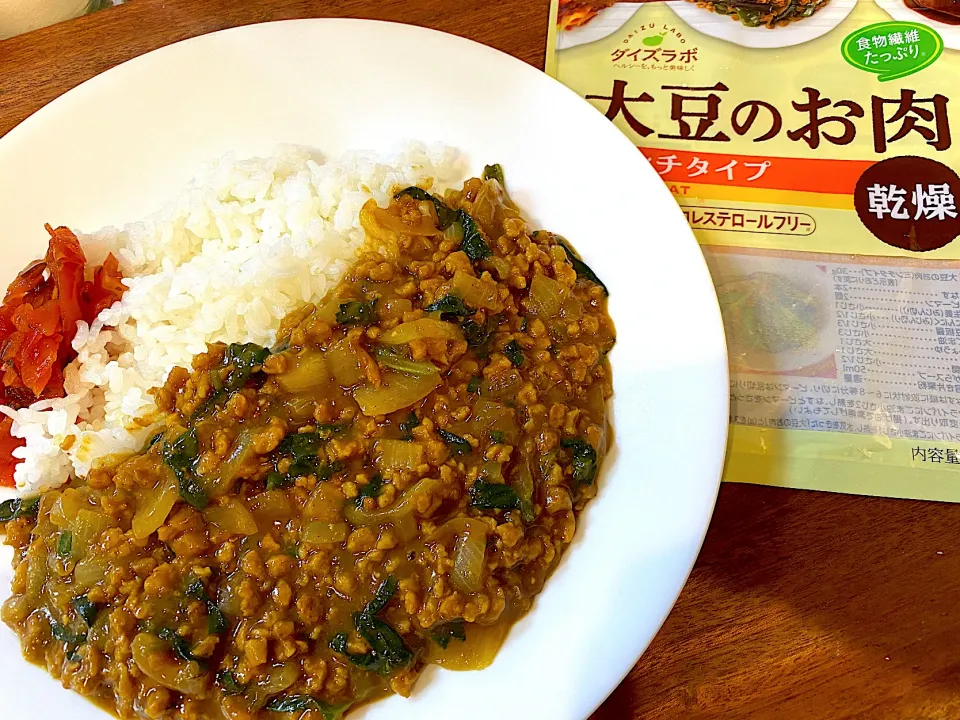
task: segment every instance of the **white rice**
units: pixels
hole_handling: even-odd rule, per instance
[[[118,257],[128,290],[120,301],[102,312],[90,326],[80,321],[73,345],[79,356],[65,370],[66,397],[38,402],[20,411],[0,406],[0,410],[14,419],[12,433],[27,443],[13,454],[22,460],[14,472],[18,491],[26,496],[62,484],[73,474],[84,477],[97,457],[138,449],[150,433],[150,414],[156,410],[149,389],[162,385],[172,366],[189,366],[193,356],[214,342],[250,342],[271,346],[280,320],[295,307],[320,297],[337,282],[365,236],[357,220],[360,207],[371,197],[383,205],[395,187],[422,183],[432,178],[441,187],[461,175],[455,152],[448,147],[409,144],[394,156],[383,157],[354,151],[322,164],[301,148],[280,148],[272,157],[238,160],[228,156],[207,168],[180,195],[153,216],[120,230],[110,227],[79,237],[90,264],[100,264],[110,251]]]

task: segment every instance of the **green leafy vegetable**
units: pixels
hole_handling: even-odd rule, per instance
[[[404,355],[398,347],[378,347],[374,353],[378,361],[384,366],[410,376],[420,377],[439,373],[439,369],[431,361],[415,361]]]
[[[234,695],[241,694],[246,690],[246,686],[240,684],[231,670],[224,670],[217,674],[217,682],[220,686],[224,695]]]
[[[468,319],[461,323],[461,328],[468,344],[480,358],[484,358],[488,356],[490,352],[490,345],[493,335],[493,330],[495,326],[495,321],[491,318],[484,324],[480,324],[471,319]]]
[[[461,641],[466,641],[464,620],[458,619],[435,626],[430,629],[429,634],[430,638],[442,648],[446,649],[451,641],[455,639]]]
[[[336,313],[336,322],[342,325],[353,325],[366,326],[373,323],[378,319],[375,310],[376,298],[368,302],[364,302],[352,300],[345,303],[340,304],[339,308]]]
[[[73,544],[73,535],[70,530],[60,532],[58,539],[56,550],[57,555],[62,558],[67,558],[71,555]]]
[[[485,258],[492,256],[492,252],[489,246],[484,239],[477,225],[470,215],[463,210],[459,210],[457,214],[458,222],[462,225],[464,233],[462,247],[465,253],[471,261],[476,262]]]
[[[227,618],[214,601],[210,598],[202,581],[195,577],[188,585],[185,591],[187,597],[203,602],[206,607],[208,615],[208,633],[215,635],[223,634],[227,627]]]
[[[425,312],[430,313],[439,311],[444,316],[450,315],[451,316],[464,317],[473,314],[474,310],[465,305],[464,301],[458,296],[447,294],[423,308]]]
[[[609,295],[609,291],[605,285],[589,266],[579,258],[567,241],[557,235],[557,241],[567,254],[568,259],[575,271],[578,278],[587,280],[601,287],[605,295]]]
[[[266,489],[269,490],[283,488],[289,485],[293,479],[289,475],[285,475],[277,471],[270,471],[266,477]]]
[[[573,478],[578,484],[590,485],[594,482],[598,469],[598,456],[596,450],[585,440],[573,438],[563,438],[560,443],[561,447],[570,450],[572,456]]]
[[[37,514],[40,499],[39,495],[28,499],[16,498],[0,503],[0,522],[6,522],[23,517],[31,517]]]
[[[175,471],[191,469],[199,454],[199,445],[197,432],[195,428],[183,433],[175,440],[166,444],[163,453],[164,461]]]
[[[373,597],[362,611],[353,615],[354,624],[358,633],[371,647],[370,653],[358,654],[347,652],[347,636],[341,632],[330,641],[331,649],[346,656],[349,661],[361,668],[382,674],[388,673],[395,668],[404,667],[413,659],[413,653],[405,643],[399,633],[375,615],[384,609],[396,592],[398,584],[394,576],[389,576],[378,588]]]
[[[224,358],[232,368],[223,382],[223,391],[232,392],[243,388],[256,367],[261,366],[270,353],[269,349],[253,343],[231,343]]]
[[[169,628],[162,628],[157,632],[157,636],[170,644],[171,648],[176,655],[186,662],[196,662],[203,666],[206,662],[192,654],[190,644],[185,638]]]
[[[343,464],[338,461],[333,463],[320,463],[317,454],[322,444],[335,435],[346,430],[348,426],[344,424],[322,424],[316,426],[314,431],[303,433],[292,433],[286,436],[277,449],[279,453],[290,455],[293,460],[285,475],[278,478],[270,474],[267,480],[269,489],[272,476],[273,488],[289,486],[295,478],[314,474],[321,481],[328,480],[343,469]]]
[[[482,381],[482,376],[474,376],[468,381],[467,388],[467,392],[474,394],[479,393]]]
[[[406,420],[399,423],[399,427],[403,434],[403,439],[408,440],[412,440],[412,430],[416,427],[420,425],[420,421],[415,412],[411,411]]]
[[[158,443],[162,439],[164,435],[164,431],[160,431],[151,437],[147,444],[147,449],[151,448]]]
[[[375,615],[385,609],[389,602],[397,591],[398,583],[396,579],[392,576],[388,576],[376,590],[373,597],[364,608],[363,613],[370,615]]]
[[[344,705],[336,706],[308,695],[285,695],[273,699],[265,705],[265,710],[279,713],[302,712],[308,710],[315,710],[320,712],[326,720],[336,720],[348,706]]]
[[[522,349],[516,340],[511,340],[503,349],[504,354],[514,367],[520,367],[523,363],[525,358]]]
[[[457,212],[453,210],[444,203],[438,198],[428,193],[419,187],[412,186],[399,191],[394,197],[397,199],[404,195],[408,195],[416,200],[421,202],[428,201],[432,202],[437,213],[439,228],[443,231],[457,221]]]
[[[196,509],[202,509],[206,507],[208,503],[208,499],[203,488],[195,474],[191,471],[178,472],[178,484],[179,494],[182,499]]]
[[[520,499],[515,490],[509,485],[498,483],[493,483],[481,478],[476,481],[470,490],[471,506],[482,509],[517,509],[520,504]]]
[[[499,430],[490,430],[489,434],[491,441],[496,444],[505,444],[506,440],[504,432]]]
[[[77,646],[86,642],[86,634],[72,632],[69,628],[51,619],[50,624],[51,635],[57,640],[64,643],[69,646]]]
[[[472,447],[468,441],[462,437],[446,430],[442,429],[436,431],[441,438],[455,453],[460,454],[468,453],[472,451]]]
[[[355,500],[357,507],[361,507],[365,498],[370,497],[376,499],[380,494],[384,483],[381,475],[376,474],[364,485],[358,489],[358,494]]]
[[[501,164],[492,164],[484,167],[483,176],[485,180],[494,179],[498,181],[501,186],[505,187],[504,173]]]
[[[89,600],[86,595],[79,595],[71,599],[71,604],[76,613],[81,617],[88,627],[92,627],[99,612],[98,606]]]

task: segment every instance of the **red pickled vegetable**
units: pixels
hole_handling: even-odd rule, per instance
[[[45,258],[30,265],[9,286],[0,309],[0,402],[14,408],[26,407],[37,400],[64,396],[63,369],[76,355],[71,346],[78,320],[92,322],[101,311],[119,300],[125,290],[117,259],[111,254],[92,274],[92,280],[85,280],[86,259],[76,235],[66,227],[53,228],[46,224],[50,239]],[[14,486],[13,474],[17,461],[11,453],[24,442],[10,435],[12,420],[4,417],[0,423],[0,485]]]

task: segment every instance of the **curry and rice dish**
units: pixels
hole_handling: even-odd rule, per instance
[[[771,29],[787,25],[811,16],[828,4],[829,0],[687,0],[702,7],[740,22],[747,27],[765,27]]]
[[[613,393],[608,353],[616,341],[602,282],[560,236],[531,230],[506,193],[500,166],[489,166],[484,175],[440,196],[419,187],[394,187],[389,204],[368,200],[358,214],[367,239],[326,297],[291,310],[278,326],[274,344],[212,343],[186,367],[175,367],[153,394],[156,407],[147,438],[137,452],[111,455],[62,485],[0,505],[8,543],[15,550],[12,592],[1,617],[19,635],[24,654],[70,688],[123,718],[337,718],[352,707],[392,692],[407,696],[427,663],[463,670],[488,666],[513,623],[528,610],[573,537],[580,512],[597,492],[597,474],[609,441],[604,401]]]

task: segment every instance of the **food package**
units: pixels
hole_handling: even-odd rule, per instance
[[[960,501],[960,120],[960,3],[956,0],[714,0],[625,3],[552,0],[547,70],[590,102],[630,138],[669,187],[699,241],[716,286],[729,344],[731,415],[726,480],[883,496]]]

